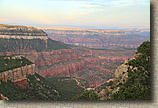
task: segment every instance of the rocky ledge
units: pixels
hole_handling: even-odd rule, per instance
[[[24,57],[18,56],[12,56],[14,57],[9,56],[7,57],[3,57],[3,60],[1,56],[1,61],[2,64],[0,65],[0,68],[2,68],[1,66],[3,66],[3,67],[5,71],[0,72],[0,83],[1,85],[1,81],[6,82],[7,84],[8,80],[9,80],[17,84],[18,85],[22,82],[26,82],[27,78],[27,75],[34,75],[35,73],[35,64],[30,63],[32,62],[28,63],[27,59],[24,59]],[[7,68],[6,68],[2,65],[3,64],[8,65]],[[16,64],[16,66],[13,65]],[[10,68],[8,67],[9,66],[10,66]]]

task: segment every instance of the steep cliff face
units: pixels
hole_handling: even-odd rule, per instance
[[[30,74],[31,75],[33,75],[35,72],[35,64],[31,64],[33,65],[29,65],[22,67],[11,70],[10,70],[3,72],[0,73],[0,80],[4,81],[2,82],[7,82],[9,80],[13,82],[16,82],[28,79],[25,77]]]
[[[28,53],[32,51],[39,52],[46,51],[50,52],[48,51],[63,49],[70,49],[70,46],[60,42],[54,41],[50,39],[47,40],[47,43],[45,40],[37,39],[4,39],[0,38],[0,55],[12,55],[10,54],[18,55],[16,54],[20,55],[20,54],[28,52]]]
[[[34,64],[26,59],[26,58],[19,56],[0,56],[0,61],[1,59],[0,64],[1,62],[0,67],[0,83],[1,81],[7,83],[9,81],[10,81],[22,87],[24,87],[28,84],[26,80],[27,80],[27,75],[34,75],[35,73],[35,64]]]

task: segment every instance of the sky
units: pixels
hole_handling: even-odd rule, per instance
[[[98,27],[135,27],[140,26],[138,27],[150,26],[150,0],[0,0],[0,24],[8,24],[23,25],[40,27],[63,26],[63,27],[70,26],[78,26],[87,27],[85,26]]]

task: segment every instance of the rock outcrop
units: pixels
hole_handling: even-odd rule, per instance
[[[121,85],[125,83],[127,81],[128,77],[128,68],[133,69],[132,66],[127,65],[127,63],[130,61],[126,60],[121,66],[117,67],[117,69],[115,71],[115,78],[111,79],[105,83],[108,83],[109,85],[104,88],[106,89],[102,89],[99,94],[100,98],[100,100],[105,100],[110,99],[112,95],[118,91],[119,91]],[[139,57],[140,56],[142,55],[139,53],[137,55],[136,53],[132,59],[135,59]],[[136,69],[137,71],[137,68],[133,68]]]
[[[127,73],[128,68],[129,66],[124,63],[125,64],[123,64],[116,69],[115,72],[115,77],[118,78],[124,76],[122,75],[128,76]],[[126,63],[127,63],[127,62],[126,61]]]
[[[127,73],[128,68],[132,69],[132,66],[127,65],[128,61],[125,61],[125,63],[118,67],[115,71],[115,78],[120,78],[121,76],[122,80],[126,80],[128,77],[128,71]],[[137,53],[139,54],[135,54],[133,59],[135,59],[142,55],[141,53]],[[137,68],[133,68],[136,69],[137,71]]]
[[[31,75],[35,74],[35,64],[30,64],[32,65],[23,66],[25,67],[16,68],[12,70],[10,70],[0,73],[0,81],[7,82],[9,80],[13,82],[19,82],[27,79],[27,77],[26,77],[29,73]]]

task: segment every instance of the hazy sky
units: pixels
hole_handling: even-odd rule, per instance
[[[135,26],[150,26],[150,0],[0,0],[0,23],[7,24],[19,24],[23,25],[40,26],[66,25],[81,26],[97,26],[114,27]]]

